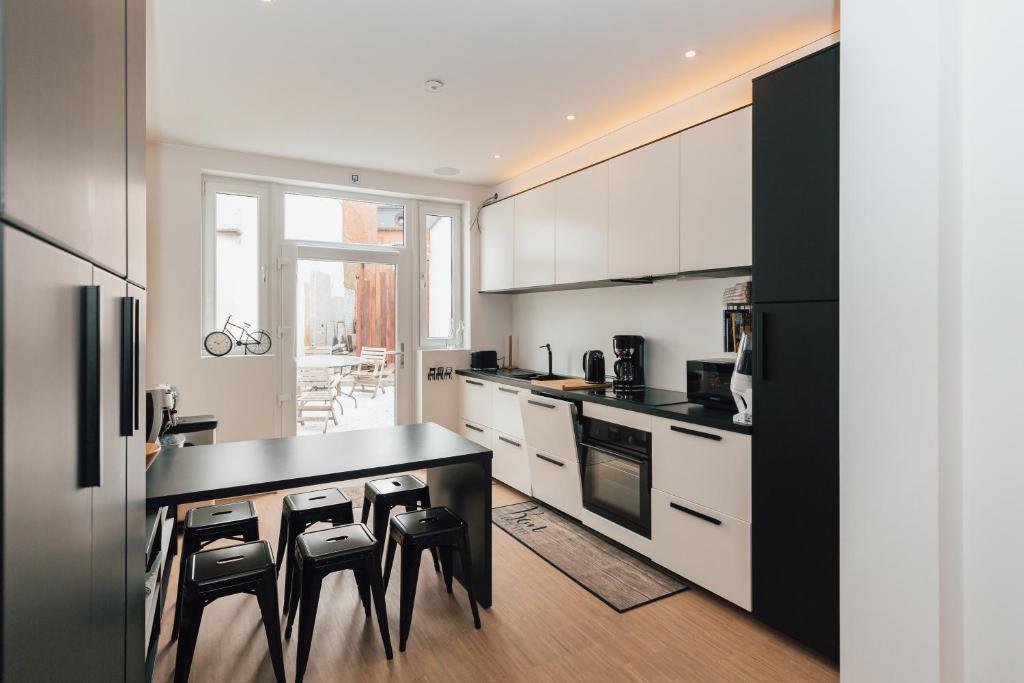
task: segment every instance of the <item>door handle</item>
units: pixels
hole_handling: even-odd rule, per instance
[[[478,386],[484,386],[483,382],[476,381],[467,379],[468,380],[465,380],[466,384],[468,384]]]
[[[754,359],[755,369],[758,379],[763,381],[767,379],[765,363],[765,349],[767,333],[767,313],[758,310],[755,334],[755,352]]]
[[[503,387],[499,386],[497,391],[513,394],[518,394],[519,390],[510,389],[506,387]]]
[[[498,436],[499,440],[518,448],[522,446],[520,443],[506,437],[502,436]]]
[[[133,297],[121,297],[121,347],[120,388],[120,435],[127,437],[132,435],[134,431],[135,409],[133,405],[133,399],[135,395],[135,375],[134,371],[135,359],[134,340],[135,336],[134,321],[135,306]]]
[[[482,433],[484,432],[484,429],[468,423],[464,423],[464,426],[469,429]]]
[[[674,502],[670,502],[670,507],[715,525],[721,525],[722,521],[720,520],[687,507],[678,504]]]
[[[133,424],[136,431],[140,429],[140,405],[141,383],[141,366],[140,362],[141,346],[141,299],[134,299],[134,390],[133,395],[134,417]]]
[[[564,467],[564,463],[552,458],[551,458],[537,452],[536,457],[542,460],[553,464],[559,467]]]
[[[533,400],[528,400],[529,404],[550,409],[554,409],[557,407],[554,405],[541,402]]]
[[[79,437],[80,481],[82,487],[98,487],[102,485],[101,432],[100,307],[100,287],[95,285],[81,287],[80,372],[79,385]]]
[[[722,436],[685,428],[677,426],[670,426],[670,429],[675,432],[681,433],[704,438],[717,441],[722,441]]]

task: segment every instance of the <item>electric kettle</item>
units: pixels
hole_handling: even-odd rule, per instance
[[[599,350],[590,350],[583,355],[583,368],[585,381],[591,383],[604,383],[606,379],[604,357],[603,352]]]

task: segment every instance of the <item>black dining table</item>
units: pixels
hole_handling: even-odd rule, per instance
[[[146,472],[147,506],[152,509],[161,506],[237,497],[416,470],[426,470],[432,505],[448,507],[467,522],[470,536],[474,587],[477,599],[484,608],[491,605],[492,548],[491,527],[491,451],[435,423],[425,423],[353,431],[227,443],[180,448],[164,448]],[[457,562],[454,575],[461,583],[466,581]]]

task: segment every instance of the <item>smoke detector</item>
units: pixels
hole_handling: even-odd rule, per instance
[[[437,93],[442,91],[444,87],[444,83],[440,80],[436,79],[430,79],[425,82],[424,86],[427,91],[433,93]]]

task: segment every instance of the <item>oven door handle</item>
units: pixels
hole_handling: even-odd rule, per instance
[[[646,459],[623,451],[615,450],[602,446],[597,445],[592,442],[582,441],[581,443],[585,448],[592,449],[635,464],[642,465],[646,465],[650,464],[650,458]]]

